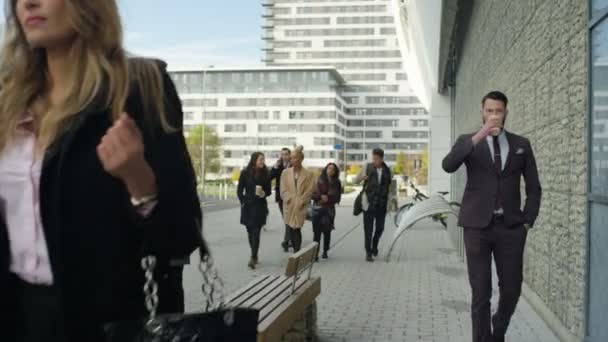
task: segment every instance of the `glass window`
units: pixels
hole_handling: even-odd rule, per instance
[[[608,0],[592,0],[592,17],[597,17],[595,16],[599,15],[605,11],[608,10]]]
[[[608,109],[607,101],[608,97],[608,20],[606,19],[594,28],[591,35],[592,57],[592,100],[592,131],[591,192],[602,195],[608,196],[608,134],[606,134],[608,123],[606,116]],[[608,0],[604,1],[604,5],[608,4]]]

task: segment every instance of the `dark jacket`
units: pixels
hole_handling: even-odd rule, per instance
[[[268,206],[266,197],[262,198],[256,196],[256,186],[261,186],[264,192],[269,196],[271,192],[271,185],[269,176],[266,172],[262,176],[255,177],[245,169],[241,173],[237,189],[237,195],[241,204],[241,214],[240,223],[246,226],[261,227],[265,225],[268,214]]]
[[[170,124],[178,130],[167,134],[142,112],[142,96],[133,88],[125,109],[139,125],[144,137],[145,157],[157,177],[158,203],[149,217],[140,217],[130,202],[130,197],[123,182],[105,172],[97,156],[96,147],[112,123],[110,111],[94,102],[76,115],[67,128],[45,152],[40,183],[40,211],[55,284],[58,289],[65,314],[68,341],[101,341],[102,326],[104,322],[140,317],[145,313],[143,294],[144,275],[140,265],[141,256],[151,254],[156,255],[160,263],[159,267],[165,267],[170,259],[190,255],[201,242],[201,210],[196,191],[195,176],[182,131],[182,108],[174,86],[162,65],[167,111]],[[10,295],[7,281],[9,259],[6,227],[3,219],[0,225],[0,295]],[[0,328],[0,340],[7,341],[7,330]],[[0,304],[0,311],[11,313],[12,308]]]
[[[382,168],[383,170],[380,184],[378,181],[378,173],[376,169],[372,164],[368,164],[365,171],[368,179],[364,185],[369,204],[369,208],[368,211],[387,211],[388,198],[390,190],[390,185],[392,181],[392,174],[386,163],[383,163]]]
[[[341,202],[342,187],[341,182],[338,178],[332,182],[319,178],[314,192],[312,196],[314,203],[320,205],[325,210],[321,210],[321,214],[318,221],[313,221],[313,225],[319,225],[319,228],[324,229],[334,229],[335,209],[335,205]],[[321,203],[321,195],[328,195],[328,202],[324,203]]]
[[[280,202],[282,201],[280,191],[281,176],[282,172],[286,169],[283,164],[282,162],[278,167],[274,167],[274,165],[270,170],[270,181],[275,180],[275,198],[276,202]]]
[[[506,132],[509,148],[509,152],[504,169],[499,173],[493,162],[488,144],[484,139],[475,146],[472,140],[473,134],[462,135],[458,138],[449,154],[443,159],[443,169],[450,174],[457,171],[461,165],[465,164],[467,171],[467,182],[461,206],[458,224],[463,227],[484,228],[490,224],[493,215],[497,193],[500,191],[506,226],[520,225],[526,223],[533,225],[539,213],[542,192],[535,159],[532,148],[528,139],[511,133]],[[521,201],[520,186],[522,175],[525,181],[526,201],[522,212],[521,208]]]

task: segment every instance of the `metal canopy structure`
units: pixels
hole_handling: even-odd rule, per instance
[[[420,220],[440,214],[451,214],[457,217],[458,215],[447,200],[441,194],[433,194],[428,199],[415,203],[400,219],[400,221],[391,242],[385,258],[387,262],[390,260],[390,256],[397,241],[403,234],[408,229],[415,225]]]

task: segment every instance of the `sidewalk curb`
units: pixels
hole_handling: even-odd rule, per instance
[[[522,284],[522,294],[524,298],[547,325],[560,341],[565,342],[578,342],[582,339],[577,337],[564,326],[559,318],[547,307],[539,296],[525,283]]]

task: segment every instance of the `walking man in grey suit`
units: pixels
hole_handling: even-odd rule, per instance
[[[528,231],[532,228],[539,212],[542,192],[533,151],[528,139],[506,131],[504,127],[508,113],[507,109],[508,99],[503,93],[493,90],[482,99],[482,113],[483,127],[476,133],[462,135],[458,138],[449,154],[443,159],[443,169],[450,174],[456,171],[465,163],[467,174],[467,183],[462,201],[458,225],[464,227],[464,237],[469,279],[472,290],[472,330],[473,342],[502,342],[520,296],[523,279],[523,254]],[[492,255],[497,269],[500,299],[496,313],[491,317],[492,273]],[[525,181],[526,200],[522,211],[521,207],[520,183],[522,175]]]

